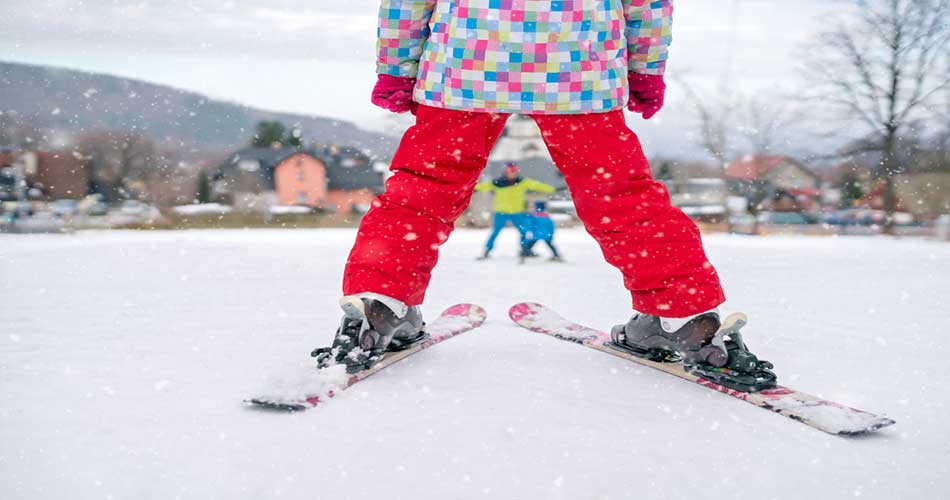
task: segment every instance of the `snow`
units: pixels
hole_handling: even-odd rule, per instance
[[[317,396],[323,399],[328,395],[337,393],[346,383],[349,377],[346,372],[345,366],[341,364],[320,371],[316,373],[308,369],[310,366],[298,366],[290,372],[279,376],[275,375],[262,385],[260,389],[248,395],[248,399],[257,398],[271,402],[279,402],[292,404],[299,403],[304,396]]]
[[[308,214],[313,213],[313,209],[311,207],[303,206],[292,206],[276,205],[269,208],[269,213],[276,215],[287,214]]]
[[[487,307],[489,322],[366,379],[319,408],[298,414],[253,411],[240,403],[278,375],[310,366],[309,350],[329,342],[341,316],[336,306],[343,263],[355,234],[350,229],[147,232],[84,232],[68,235],[0,235],[0,495],[4,500],[77,498],[196,499],[467,499],[471,498],[618,499],[634,498],[925,499],[947,497],[950,459],[947,376],[943,375],[950,341],[950,245],[921,239],[706,236],[707,250],[723,278],[730,301],[722,309],[749,313],[745,337],[753,350],[775,364],[782,384],[896,419],[897,425],[857,440],[831,436],[734,399],[624,360],[515,327],[506,316],[509,305],[526,299],[545,303],[572,319],[603,329],[626,319],[630,305],[617,274],[582,230],[564,230],[555,237],[568,262],[516,264],[514,231],[502,233],[491,261],[476,262],[486,232],[458,230],[446,245],[424,308],[431,317],[454,302],[471,301]]]
[[[231,213],[232,207],[218,203],[204,203],[202,204],[197,204],[181,205],[173,208],[174,212],[181,215],[195,215],[210,214],[214,215]]]

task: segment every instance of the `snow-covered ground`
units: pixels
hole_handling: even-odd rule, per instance
[[[897,425],[870,436],[850,439],[831,436],[739,401],[607,355],[513,327],[506,316],[508,305],[521,300],[541,301],[582,322],[605,328],[626,318],[630,308],[618,274],[602,262],[598,249],[583,231],[564,231],[557,237],[568,262],[515,264],[513,230],[500,238],[497,258],[476,263],[485,232],[459,230],[446,246],[425,306],[429,317],[456,301],[472,301],[487,307],[487,325],[420,354],[357,385],[327,405],[298,415],[249,410],[240,403],[277,375],[306,370],[311,348],[329,343],[338,320],[339,280],[353,230],[88,232],[71,235],[0,236],[0,499],[19,499],[665,499],[937,499],[950,497],[950,378],[946,369],[950,344],[950,245],[918,239],[707,236],[707,249],[727,287],[726,311],[743,310],[752,318],[746,336],[754,351],[775,363],[781,383],[897,419]]]

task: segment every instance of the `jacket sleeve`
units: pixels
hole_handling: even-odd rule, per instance
[[[556,192],[556,188],[550,185],[531,179],[524,179],[523,181],[525,185],[526,190],[535,192],[548,193],[552,193]]]
[[[488,191],[493,191],[494,189],[494,185],[493,183],[489,181],[490,182],[486,182],[478,183],[475,187],[475,191],[477,192]]]
[[[664,73],[668,56],[668,49],[672,39],[671,29],[673,8],[672,0],[622,0],[626,19],[626,35],[628,47],[628,54],[629,70],[639,74],[660,75]]]
[[[416,78],[423,47],[430,34],[429,21],[437,0],[382,0],[379,13],[377,48],[377,73],[400,77]]]

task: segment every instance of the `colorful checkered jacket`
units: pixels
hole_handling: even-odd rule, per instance
[[[627,70],[645,74],[663,74],[671,37],[672,0],[382,0],[379,18],[377,73],[418,79],[413,94],[414,101],[431,106],[471,111],[540,114],[604,112],[623,107],[628,97]]]

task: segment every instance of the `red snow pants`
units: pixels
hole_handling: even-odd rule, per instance
[[[621,109],[606,113],[533,115],[555,164],[564,175],[580,219],[599,245],[607,261],[622,272],[625,286],[631,294],[635,311],[667,317],[683,317],[713,309],[725,300],[717,274],[705,255],[697,226],[670,202],[665,186],[654,180],[637,136],[627,126]],[[421,105],[418,109],[416,124],[406,131],[391,163],[392,176],[387,180],[385,192],[377,197],[363,219],[344,271],[343,294],[373,292],[395,298],[409,305],[421,305],[441,246],[449,237],[456,221],[470,202],[474,187],[509,116],[505,114],[449,110]]]

